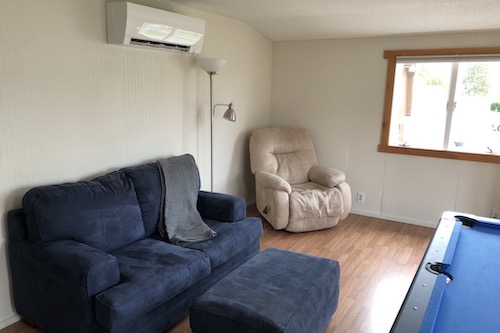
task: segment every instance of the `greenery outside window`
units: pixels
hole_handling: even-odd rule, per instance
[[[388,62],[383,124],[380,144],[377,150],[384,152],[499,163],[500,163],[500,48],[477,48],[473,49],[407,50],[395,50],[385,51],[384,56]]]

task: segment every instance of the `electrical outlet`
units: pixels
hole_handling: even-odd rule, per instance
[[[358,203],[365,203],[365,193],[363,192],[357,192],[356,201]]]
[[[500,209],[493,209],[491,213],[491,218],[498,219],[500,219]]]

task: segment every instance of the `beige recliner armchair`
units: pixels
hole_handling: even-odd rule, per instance
[[[257,208],[264,218],[277,230],[283,229],[293,232],[299,232],[323,229],[335,226],[349,214],[352,203],[350,186],[345,182],[345,176],[340,170],[318,166],[317,158],[311,136],[306,129],[295,127],[285,128],[264,128],[253,130],[250,135],[250,153],[251,169],[256,181],[256,204]]]

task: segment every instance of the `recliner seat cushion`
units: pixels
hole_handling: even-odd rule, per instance
[[[343,213],[343,200],[341,192],[338,188],[327,188],[315,183],[311,182],[292,186],[292,191],[290,195],[290,209],[289,222],[285,229],[294,232],[298,232],[306,230],[318,230],[335,226],[338,222]]]
[[[145,237],[145,231],[140,209],[133,183],[121,172],[114,172],[90,181],[37,187],[27,192],[23,199],[23,208],[27,216],[28,233],[30,240],[37,242],[72,239],[107,252]]]
[[[167,301],[203,278],[209,275],[211,271],[209,258],[204,253],[174,245],[163,241],[151,238],[147,238],[111,252],[118,260],[120,269],[120,283],[98,295],[95,302],[97,322],[108,331],[112,331],[114,326],[121,325],[125,322],[146,313]]]

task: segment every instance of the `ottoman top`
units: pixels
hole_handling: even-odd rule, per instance
[[[308,332],[308,328],[312,321],[332,297],[338,297],[340,269],[337,261],[274,248],[268,248],[231,273],[213,287],[199,299],[195,303],[192,308],[201,309],[220,318],[224,318],[241,323],[263,332],[288,332],[290,327],[294,327],[293,331],[300,332]]]

